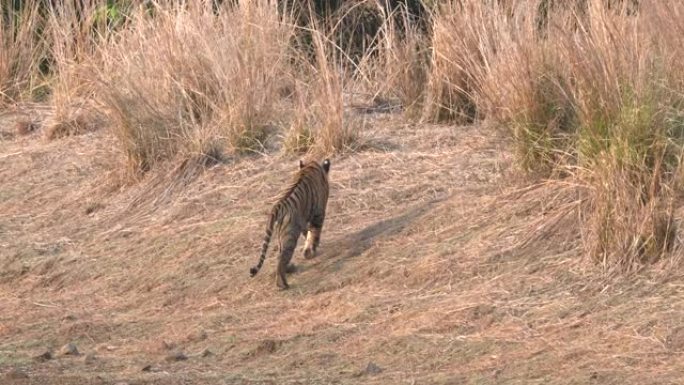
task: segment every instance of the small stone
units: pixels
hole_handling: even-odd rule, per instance
[[[77,346],[73,343],[69,343],[65,345],[60,349],[60,353],[63,355],[79,356],[80,352],[78,351]]]
[[[46,349],[46,350],[39,354],[34,357],[37,361],[44,361],[51,360],[53,357],[53,355],[51,351]]]
[[[177,352],[166,357],[166,360],[169,361],[183,361],[188,359],[187,355],[186,355],[182,352]]]
[[[383,369],[379,367],[379,366],[372,362],[369,362],[365,370],[366,375],[367,374],[374,375],[381,373]]]
[[[14,368],[7,373],[6,376],[7,379],[15,380],[28,379],[29,375],[23,370],[19,368]]]

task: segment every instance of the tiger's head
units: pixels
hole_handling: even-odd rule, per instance
[[[326,174],[328,174],[330,169],[331,163],[329,159],[325,159],[320,166],[322,167]],[[300,167],[300,169],[302,169],[306,166],[308,162],[304,162],[304,161],[300,159],[299,163]],[[312,163],[314,162],[312,161],[311,161]]]

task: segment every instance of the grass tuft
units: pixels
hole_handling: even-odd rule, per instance
[[[679,187],[676,176],[679,169],[682,149],[682,125],[681,112],[684,78],[681,70],[683,6],[677,2],[644,1],[637,10],[628,2],[620,4],[592,0],[581,3],[540,5],[530,1],[509,2],[506,7],[496,2],[461,1],[448,3],[437,9],[433,26],[433,50],[426,106],[426,119],[466,122],[476,118],[491,120],[511,134],[520,168],[528,172],[540,172],[544,175],[575,176],[586,188],[587,205],[583,215],[587,254],[609,269],[631,270],[636,266],[659,259],[670,251],[673,231],[672,204],[673,194]]]
[[[132,13],[130,25],[103,48],[103,66],[97,73],[98,88],[97,97],[114,123],[115,133],[126,156],[132,173],[148,170],[157,162],[174,157],[178,154],[207,154],[219,143],[233,153],[261,151],[270,126],[279,118],[278,103],[289,64],[289,44],[294,28],[287,19],[278,15],[276,7],[265,1],[239,3],[234,6],[225,6],[215,13],[210,4],[194,3],[185,7],[157,7],[152,17],[145,9]]]
[[[0,107],[6,107],[25,100],[30,100],[41,92],[43,81],[41,73],[41,65],[46,57],[47,43],[39,32],[44,26],[44,20],[39,11],[41,1],[33,0],[21,2],[4,2],[0,9]]]

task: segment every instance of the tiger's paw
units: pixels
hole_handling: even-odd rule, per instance
[[[306,248],[304,251],[304,255],[305,259],[311,259],[315,257],[316,251],[311,248]]]

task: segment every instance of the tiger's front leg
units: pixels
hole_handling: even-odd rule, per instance
[[[310,224],[309,229],[306,240],[304,254],[305,259],[313,259],[316,255],[316,251],[320,242],[321,233],[324,220],[324,215],[320,215],[313,218]]]

